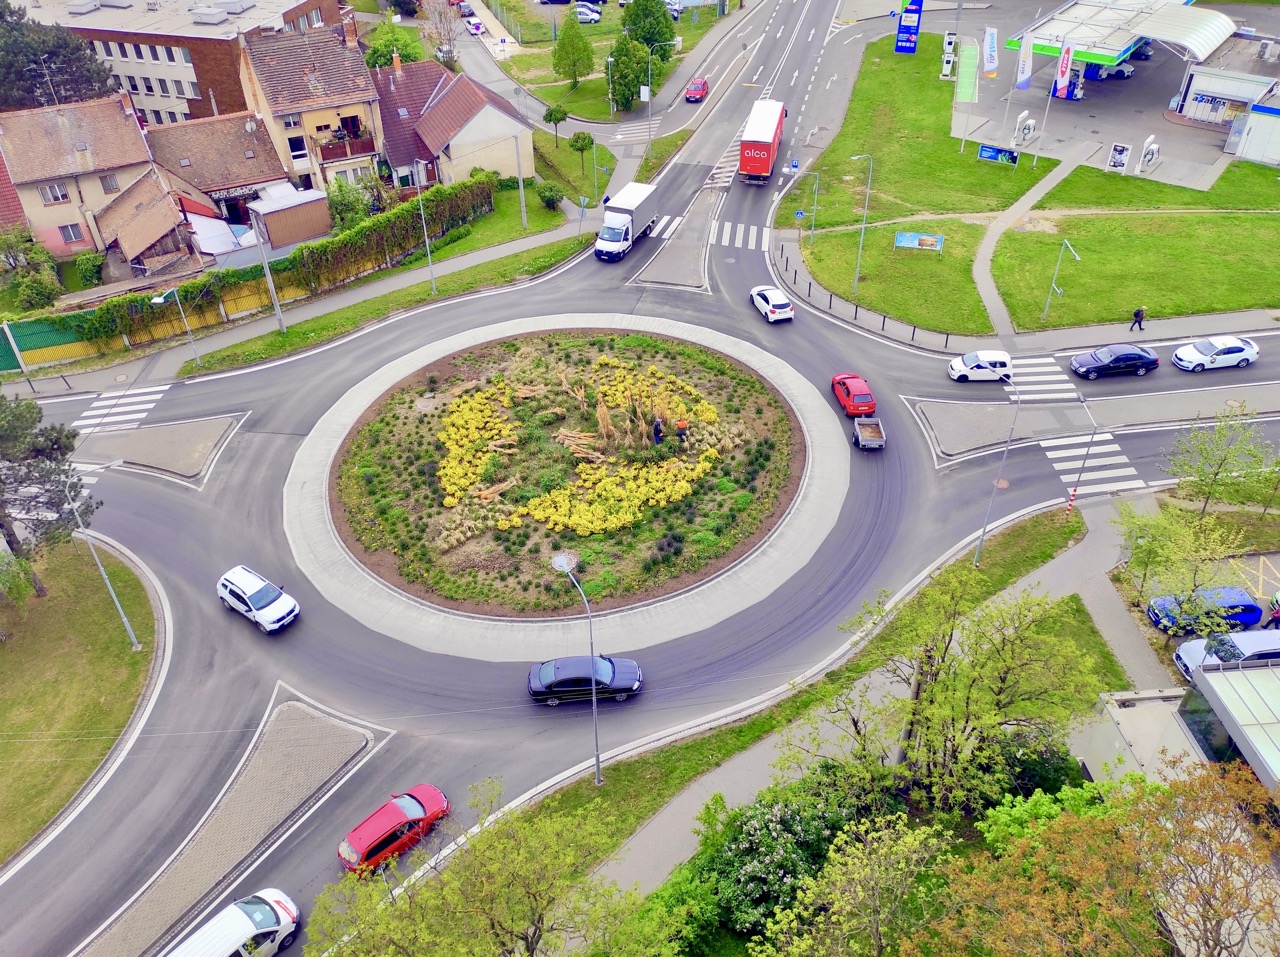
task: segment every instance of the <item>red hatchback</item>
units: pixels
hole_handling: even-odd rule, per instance
[[[438,821],[449,813],[450,807],[447,797],[437,788],[428,784],[422,784],[394,797],[353,829],[339,845],[338,856],[346,870],[364,872],[378,868],[392,858],[405,852],[425,836]]]
[[[709,91],[709,85],[707,80],[703,78],[695,78],[690,81],[685,94],[687,102],[702,102],[706,97]]]
[[[873,416],[876,410],[876,401],[865,379],[858,375],[850,373],[841,373],[832,377],[832,390],[840,406],[847,416]]]

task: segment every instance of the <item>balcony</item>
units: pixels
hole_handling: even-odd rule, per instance
[[[375,141],[368,131],[362,130],[354,134],[341,131],[336,131],[321,137],[313,137],[313,143],[322,163],[328,163],[375,153],[376,146]]]

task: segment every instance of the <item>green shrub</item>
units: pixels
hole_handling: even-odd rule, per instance
[[[24,272],[15,279],[13,283],[16,303],[22,308],[28,311],[45,307],[55,302],[63,292],[63,288],[59,282],[55,273],[51,268],[43,267],[38,269]]]
[[[95,251],[87,251],[76,256],[74,261],[77,274],[84,287],[89,288],[101,284],[102,267],[106,256]]]
[[[551,182],[542,182],[537,185],[536,191],[539,198],[548,210],[553,210],[557,209],[564,198],[564,193],[557,185]]]

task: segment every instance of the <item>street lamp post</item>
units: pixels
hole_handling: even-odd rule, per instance
[[[851,157],[851,162],[866,158],[869,164],[867,182],[864,195],[864,206],[861,229],[860,233],[853,286],[853,295],[856,296],[860,277],[860,270],[869,209],[869,202],[874,164],[873,157],[869,154],[861,154]]]
[[[427,260],[428,264],[432,295],[437,295],[437,288],[430,248],[430,244],[422,198],[421,181],[424,177],[425,164],[422,160],[414,158],[414,176],[417,187],[417,195]]]
[[[197,366],[202,368],[202,361],[197,349],[193,334],[185,314],[177,288],[173,287],[162,294],[151,299],[152,305],[162,305],[170,293],[172,293],[179,309],[181,320],[190,343]]]
[[[611,68],[615,58],[608,56],[606,60],[608,97],[610,113],[610,119],[612,120],[614,116],[614,102],[612,94],[612,89]]]
[[[984,541],[989,525],[996,495],[999,489],[1002,478],[1002,473],[1016,428],[1017,419],[1021,406],[1021,394],[1016,385],[1010,380],[1006,379],[1006,384],[1013,388],[1016,396],[1015,410],[1003,453],[994,483],[986,515],[975,552],[973,563],[974,568],[979,568]]]
[[[1046,318],[1049,310],[1052,297],[1056,290],[1060,298],[1063,292],[1057,285],[1057,280],[1064,252],[1069,249],[1076,261],[1081,261],[1081,257],[1076,252],[1065,237],[1061,244],[1059,255],[1042,315],[1042,321]]]
[[[671,41],[663,41],[655,44],[649,48],[648,57],[648,92],[647,131],[646,158],[651,150],[652,138],[652,100],[653,96],[652,75],[652,59],[654,50],[665,45],[676,45],[676,40]]]
[[[266,235],[265,227],[260,228],[260,216],[250,205],[249,210],[257,244],[259,249],[267,285],[280,332],[284,333],[286,328],[265,249]]]
[[[574,573],[578,563],[578,556],[573,551],[560,551],[552,557],[552,567],[568,575],[570,580],[578,591],[583,601],[587,616],[592,688],[591,695],[594,748],[595,783],[598,787],[603,784],[601,768],[598,726],[597,693],[595,677],[596,658],[594,648],[591,608],[584,592]]]
[[[70,489],[71,484],[78,476],[73,474],[68,479],[64,487],[64,492],[69,508],[73,511],[81,534],[87,543],[94,561],[123,624],[130,641],[132,651],[141,651],[142,647],[138,640],[96,551],[92,537],[88,534],[81,517],[77,505],[72,499]],[[81,474],[108,469],[123,464],[123,459],[116,460],[84,470]]]
[[[1070,494],[1066,514],[1070,515],[1084,472],[1085,466],[1097,434],[1098,426],[1087,404],[1086,398],[1082,393],[1079,397],[1082,406],[1090,419],[1092,427],[1091,433],[1082,458],[1075,482]]]

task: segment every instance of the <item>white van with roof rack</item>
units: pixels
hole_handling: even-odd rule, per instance
[[[173,949],[166,953],[166,957],[274,957],[286,950],[294,943],[301,918],[300,910],[290,898],[278,889],[268,888],[230,904]]]

